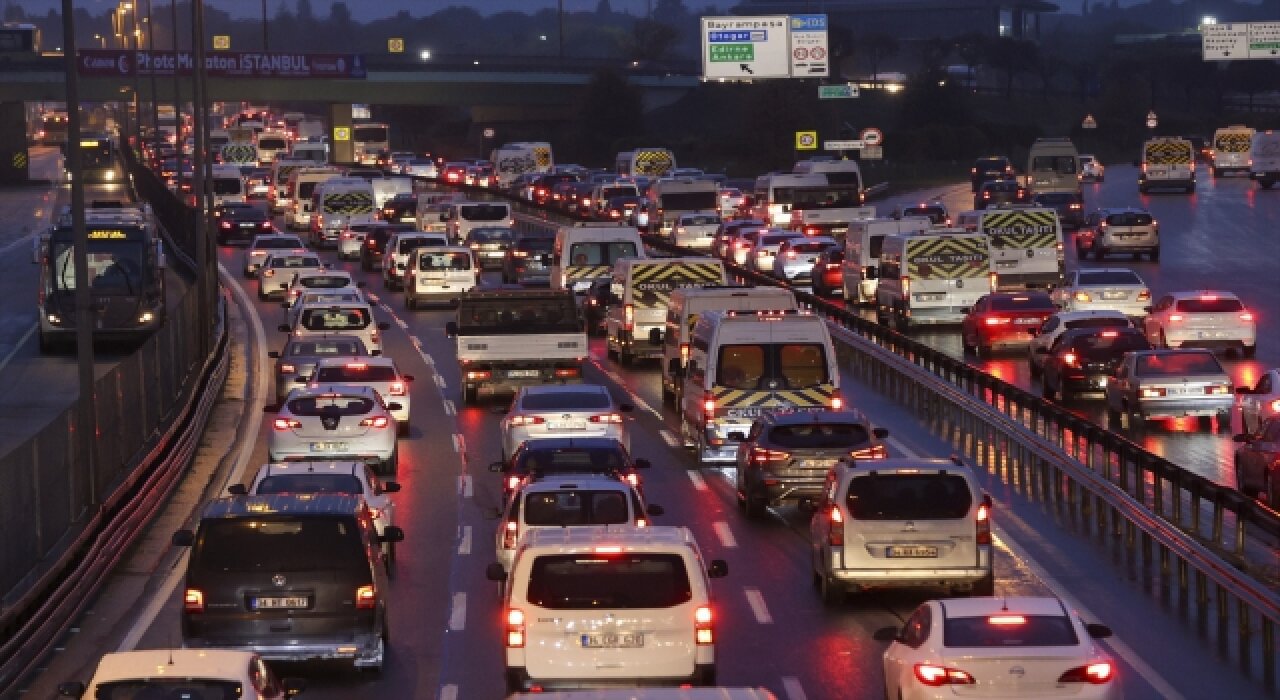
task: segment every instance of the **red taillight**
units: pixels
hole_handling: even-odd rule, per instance
[[[366,245],[370,248],[375,248],[377,244],[375,240],[372,239],[368,239]]]
[[[1252,313],[1248,312],[1244,312],[1239,315],[1239,318],[1241,321],[1250,322],[1254,321],[1254,317]]]
[[[914,665],[914,673],[916,677],[922,684],[932,687],[938,687],[946,685],[971,685],[976,682],[971,675],[961,670],[933,664],[919,663]]]
[[[985,199],[990,199],[991,195],[990,191],[984,191],[982,195],[984,200]]]
[[[264,271],[264,276],[267,277],[272,277],[275,275],[275,271],[269,268]]]
[[[511,648],[523,648],[525,644],[525,617],[523,611],[513,608],[508,610],[506,617],[506,647]]]
[[[508,476],[506,484],[506,490],[510,491],[514,491],[520,485],[521,481],[521,477],[517,476]]]
[[[356,588],[355,599],[355,605],[356,609],[375,609],[377,602],[377,594],[375,586],[371,585],[363,585]]]
[[[988,624],[1001,627],[1021,626],[1026,624],[1026,619],[1024,615],[1006,614],[994,615],[988,617]]]
[[[187,588],[184,594],[183,610],[187,613],[200,613],[204,612],[204,597],[202,591],[195,589]]]
[[[991,292],[996,292],[998,288],[998,273],[994,272],[989,272],[989,284]]]
[[[503,531],[502,547],[505,549],[515,549],[518,536],[519,526],[517,522],[513,520],[509,520],[505,524]]]
[[[1073,352],[1064,353],[1062,360],[1064,364],[1069,367],[1078,368],[1080,367],[1079,358],[1077,354]]]
[[[790,459],[790,453],[783,451],[779,451],[758,447],[754,447],[750,453],[750,461],[758,463],[763,463],[773,461],[784,461]]]
[[[624,304],[624,329],[628,332],[632,332],[634,329],[634,304]]]
[[[622,418],[620,414],[614,413],[610,413],[608,414],[604,414],[594,415],[589,418],[590,423],[603,424],[622,424]]]
[[[1011,321],[1011,319],[1007,317],[988,317],[983,320],[986,326],[1008,325]]]
[[[875,445],[870,447],[851,451],[849,456],[855,459],[884,459],[888,457],[886,448],[882,445]]]
[[[220,222],[220,228],[225,229],[231,229],[232,227],[231,223],[228,221],[224,221]]]
[[[844,519],[842,514],[838,505],[832,505],[828,517],[828,545],[835,547],[842,547],[844,544]]]
[[[556,378],[569,378],[581,376],[581,372],[580,368],[574,367],[568,368],[558,368],[553,371],[553,376]]]
[[[786,258],[793,259],[797,257],[797,253],[795,251],[791,250],[787,252]]]
[[[704,414],[704,420],[711,420],[714,416],[716,406],[714,398],[709,394],[704,396],[703,404]]]
[[[903,275],[901,278],[902,293],[904,298],[909,297],[910,293],[910,280],[909,276]]]
[[[689,359],[690,347],[688,343],[680,343],[680,357],[682,366],[687,365],[688,359]]]
[[[1280,399],[1275,399],[1270,402],[1269,406],[1270,410],[1274,413],[1280,413]]]
[[[711,608],[707,606],[700,606],[695,611],[694,619],[695,623],[695,636],[697,645],[710,645],[714,643],[713,619],[713,612]]]
[[[1204,387],[1204,393],[1207,395],[1227,395],[1231,393],[1231,387],[1227,385],[1208,385]]]
[[[390,420],[385,416],[377,416],[375,417],[365,418],[358,424],[362,427],[385,428],[390,424]]]
[[[282,374],[291,374],[296,372],[296,366],[289,364],[281,364],[279,367],[279,372]]]
[[[545,418],[539,416],[517,415],[511,418],[511,425],[519,427],[520,426],[537,425],[546,423]]]
[[[1058,680],[1059,683],[1080,682],[1086,682],[1094,684],[1103,684],[1111,681],[1114,677],[1114,668],[1110,662],[1096,662],[1087,665],[1070,669],[1062,674]]]
[[[389,395],[394,396],[403,396],[407,394],[407,387],[405,383],[397,381],[398,382],[392,382],[389,388]]]
[[[1141,290],[1137,296],[1137,301],[1147,301],[1151,299],[1151,292],[1148,290]]]
[[[466,372],[466,379],[470,381],[479,380],[487,380],[491,378],[491,372],[487,370],[474,370]]]
[[[276,418],[273,423],[274,429],[278,431],[283,431],[301,428],[301,423],[297,419],[283,418]]]
[[[349,240],[353,238],[353,233],[344,231],[341,235],[341,238],[345,240]]]
[[[1166,389],[1158,387],[1155,388],[1143,387],[1140,393],[1142,398],[1155,398],[1164,397],[1166,394]]]
[[[638,475],[633,472],[625,474],[625,480],[631,485],[638,488],[640,484],[640,480]]]
[[[980,545],[988,545],[992,543],[991,528],[991,521],[990,516],[993,505],[989,496],[984,497],[983,503],[979,505],[976,517],[976,542]]]

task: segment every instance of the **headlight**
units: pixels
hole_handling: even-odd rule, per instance
[[[574,282],[573,287],[574,292],[584,291],[590,288],[591,284],[590,280],[580,280]]]
[[[149,323],[156,317],[152,311],[144,311],[138,318],[139,323],[146,324],[144,323]]]
[[[55,314],[47,314],[47,320],[50,324],[55,325],[61,325],[61,320],[59,316]]]

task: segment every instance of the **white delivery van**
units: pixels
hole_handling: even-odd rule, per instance
[[[893,321],[898,330],[904,331],[913,324],[960,324],[970,307],[983,295],[997,290],[997,279],[988,236],[959,229],[934,229],[926,232],[888,235],[882,243],[876,292],[876,316],[881,325]]]
[[[1039,138],[1031,145],[1026,171],[1026,185],[1036,194],[1059,192],[1077,193],[1081,191],[1080,176],[1081,170],[1078,152],[1069,138]]]
[[[480,272],[471,250],[465,246],[425,246],[414,248],[409,256],[404,277],[405,308],[411,311],[420,305],[435,303],[456,304],[463,293],[469,291],[478,284]]]
[[[281,131],[263,131],[258,137],[257,144],[259,164],[266,165],[273,163],[276,158],[289,152],[289,135]]]
[[[651,184],[647,193],[650,212],[647,232],[659,235],[670,235],[676,219],[683,213],[713,213],[719,210],[719,188],[714,181],[689,178],[662,178]]]
[[[215,207],[231,202],[246,202],[246,184],[239,165],[218,164],[212,166],[212,180],[210,185]]]
[[[551,145],[546,142],[517,142],[505,144],[493,150],[490,155],[490,160],[493,164],[498,188],[508,189],[517,177],[530,173],[550,173],[554,163]]]
[[[557,230],[552,254],[551,277],[551,287],[559,289],[570,289],[579,294],[585,293],[595,279],[611,277],[614,263],[623,258],[647,257],[640,235],[635,228],[613,225],[595,226],[562,226]]]
[[[1244,173],[1250,172],[1250,155],[1252,140],[1255,134],[1254,129],[1241,125],[1233,125],[1216,130],[1213,138],[1211,174],[1215,177],[1231,172]]]
[[[1152,189],[1161,188],[1176,188],[1192,194],[1196,188],[1195,171],[1195,157],[1193,147],[1189,140],[1177,137],[1157,137],[1146,141],[1143,146],[1140,172],[1138,184],[1140,193],[1145,194]]]
[[[1000,291],[1016,291],[1030,289],[1051,289],[1062,285],[1065,273],[1062,227],[1055,209],[1020,205],[963,212],[957,216],[957,227],[985,234],[989,237],[992,257],[998,277]]]
[[[290,175],[287,187],[288,206],[286,220],[288,228],[298,230],[309,230],[313,213],[313,195],[317,186],[331,178],[340,176],[340,172],[335,168],[328,167],[312,168],[295,169]]]
[[[692,334],[695,324],[702,313],[715,310],[753,311],[768,310],[786,310],[799,308],[792,290],[780,287],[751,287],[716,285],[698,287],[682,287],[672,291],[667,305],[661,365],[662,377],[662,391],[664,402],[676,402],[683,385],[678,379],[688,362]]]
[[[449,204],[445,212],[446,231],[454,243],[464,243],[471,229],[479,227],[491,227],[496,226],[509,228],[515,225],[510,203],[502,201],[457,201]]]
[[[1262,189],[1267,189],[1280,180],[1280,132],[1268,130],[1255,134],[1251,142],[1250,165],[1250,177],[1256,181]]]
[[[886,218],[851,221],[845,236],[845,252],[842,264],[843,297],[849,303],[859,305],[874,303],[877,283],[880,252],[884,238],[889,235],[927,231],[931,226],[930,219],[923,217],[906,217],[901,219]]]
[[[661,357],[668,304],[671,295],[676,289],[714,285],[723,285],[727,282],[723,261],[705,257],[685,257],[681,258],[622,258],[614,264],[610,295],[614,301],[609,306],[606,319],[606,348],[610,357],[617,357],[620,364],[629,365],[636,359]]]
[[[616,173],[621,176],[632,178],[640,177],[655,178],[671,175],[676,168],[676,158],[670,149],[651,147],[645,147],[627,151],[619,152],[616,158]]]
[[[312,198],[314,214],[310,223],[314,247],[318,249],[327,246],[336,248],[342,231],[349,225],[370,224],[375,223],[374,195],[369,181],[358,177],[331,177],[315,188]]]
[[[640,189],[635,181],[627,179],[615,179],[598,183],[592,189],[590,195],[590,206],[595,215],[602,218],[606,218],[606,208],[610,199],[617,197],[637,197],[641,195]]]
[[[836,185],[851,186],[856,189],[857,195],[854,201],[860,205],[865,202],[865,192],[859,164],[857,160],[839,159],[813,160],[797,161],[793,167],[793,172],[800,174],[822,174],[826,176],[829,184]]]

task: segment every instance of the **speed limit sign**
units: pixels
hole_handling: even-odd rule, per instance
[[[816,131],[797,131],[796,134],[795,146],[796,150],[817,150],[818,135]]]

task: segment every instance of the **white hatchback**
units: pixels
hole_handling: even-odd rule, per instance
[[[1233,293],[1225,291],[1202,290],[1176,292],[1162,296],[1149,310],[1149,314],[1144,321],[1144,329],[1153,347],[1182,348],[1199,348],[1240,350],[1246,358],[1256,354],[1256,324],[1254,316]]]
[[[423,304],[434,303],[456,304],[463,294],[479,284],[480,272],[472,250],[465,246],[429,246],[414,248],[409,256],[403,272],[404,304],[406,309],[412,310]]]
[[[630,452],[629,432],[626,428],[622,414],[634,410],[631,404],[615,402],[607,387],[589,384],[541,385],[520,388],[500,424],[501,436],[501,453],[504,461],[523,441],[544,438],[581,437],[609,437],[619,441]]]
[[[82,698],[128,697],[133,698],[252,697],[264,700],[284,700],[298,694],[306,686],[303,680],[290,678],[279,680],[259,655],[252,652],[236,650],[169,648],[107,653],[101,658],[90,683],[66,682],[58,685],[58,694],[63,697]]]
[[[391,412],[398,404],[385,402],[374,388],[348,385],[320,385],[295,389],[288,395],[272,421],[268,439],[268,458],[274,461],[305,459],[357,459],[371,463],[382,473],[394,473],[397,462],[395,419]],[[267,406],[268,411],[277,407]]]
[[[1145,308],[1151,304],[1151,290],[1135,271],[1125,268],[1075,270],[1067,274],[1063,285],[1051,291],[1051,297],[1064,311],[1091,310],[1117,310],[1134,319],[1146,316]]]
[[[326,266],[316,254],[308,251],[283,251],[270,253],[256,272],[259,286],[258,293],[259,298],[264,300],[277,295],[287,297],[288,290],[295,276],[325,272]]]
[[[409,434],[411,401],[408,384],[415,379],[412,375],[402,374],[391,357],[390,356],[360,357],[323,358],[316,365],[309,379],[312,384],[346,384],[372,387],[388,402],[399,404],[390,411],[397,421],[398,433],[403,436]]]
[[[290,234],[270,234],[255,237],[244,251],[242,271],[245,278],[253,278],[261,264],[271,253],[283,251],[306,252],[306,245],[298,236]]]

